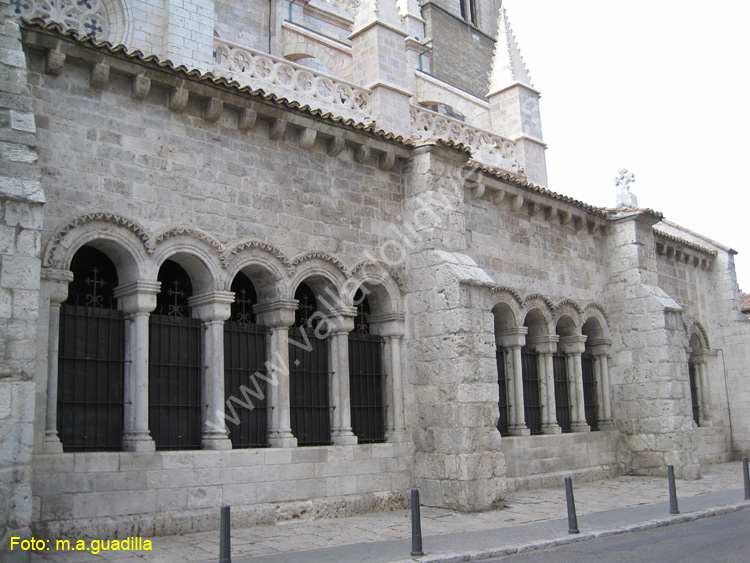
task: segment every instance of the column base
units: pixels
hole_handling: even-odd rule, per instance
[[[123,436],[122,449],[127,452],[155,452],[155,444],[148,431],[140,431],[142,432],[125,433]]]
[[[297,438],[292,435],[291,432],[278,432],[271,434],[268,438],[268,443],[270,447],[279,448],[293,448],[297,447]]]
[[[525,426],[514,426],[509,429],[509,434],[512,436],[530,436],[531,434],[530,429],[524,425]]]
[[[232,450],[232,445],[231,440],[225,435],[219,435],[211,434],[202,436],[202,449],[207,450]]]
[[[591,430],[590,426],[586,423],[576,422],[571,425],[571,430],[574,432],[590,432]]]
[[[542,433],[545,434],[561,434],[562,430],[560,426],[559,425],[550,423],[551,424],[543,425],[542,428]]]
[[[613,430],[617,429],[613,420],[609,420],[607,421],[599,421],[598,424],[599,430],[606,431]]]
[[[60,441],[56,431],[45,431],[45,440],[43,444],[43,452],[52,454],[59,453],[63,453],[63,447],[61,441]]]
[[[358,440],[351,430],[342,430],[340,431],[333,431],[332,436],[332,443],[335,445],[356,445],[358,442]]]

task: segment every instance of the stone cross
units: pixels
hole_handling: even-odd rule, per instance
[[[626,169],[620,169],[615,180],[615,186],[621,189],[617,197],[617,208],[638,208],[638,202],[636,196],[630,192],[630,183],[634,182],[635,180],[634,174]]]

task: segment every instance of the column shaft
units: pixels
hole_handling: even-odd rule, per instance
[[[231,444],[226,427],[224,394],[224,357],[223,334],[224,321],[218,320],[212,320],[204,323],[204,345],[203,349],[204,361],[203,398],[203,421],[202,444],[203,448],[216,450],[231,449]]]
[[[269,444],[273,447],[296,447],[298,441],[291,432],[290,413],[289,368],[289,350],[288,327],[280,326],[271,329],[269,341],[269,376],[276,384],[271,386],[269,396]]]
[[[582,373],[581,354],[576,352],[570,355],[572,365],[575,390],[576,418],[574,420],[573,431],[590,431],[590,426],[587,424],[585,416],[585,405],[583,383]]]
[[[131,315],[127,318],[125,334],[126,366],[125,370],[124,407],[123,450],[128,451],[155,451],[155,444],[150,435],[149,422],[149,312],[139,312]]]
[[[511,429],[511,434],[518,435],[529,435],[530,431],[526,425],[524,408],[523,391],[523,379],[522,362],[521,347],[516,346],[512,347],[513,367],[513,380],[515,399],[514,419]]]
[[[340,332],[333,335],[331,339],[332,355],[334,362],[333,379],[331,393],[334,416],[334,423],[332,431],[332,442],[337,445],[349,445],[357,443],[357,437],[352,433],[351,420],[350,391],[348,346],[348,332]]]
[[[57,302],[50,302],[49,321],[48,348],[47,396],[45,438],[43,449],[45,453],[62,453],[63,449],[57,431],[58,372],[59,327],[61,303]]]
[[[544,374],[546,382],[546,402],[545,409],[548,413],[546,427],[543,427],[543,433],[548,434],[557,434],[563,432],[557,420],[554,375],[553,354],[544,354],[543,358],[545,369]]]

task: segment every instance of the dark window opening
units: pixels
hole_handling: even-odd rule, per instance
[[[119,284],[116,268],[106,254],[92,247],[84,246],[75,254],[70,267],[74,277],[68,288],[68,299],[61,305],[58,357],[58,386],[57,427],[64,452],[103,451],[120,451],[123,422],[124,356],[124,324],[122,311],[118,310],[113,291]]]
[[[316,330],[323,318],[318,313],[317,300],[313,291],[307,284],[301,283],[293,297],[299,302],[295,326],[289,329],[290,413],[292,431],[298,441],[299,446],[327,445],[331,443],[331,414],[329,393],[328,342],[327,338],[316,338]],[[321,330],[317,336],[322,336],[326,332]]]
[[[176,450],[199,449],[201,445],[201,379],[203,371],[202,358],[202,332],[200,319],[191,318],[188,300],[192,295],[192,284],[186,271],[174,261],[166,260],[159,271],[158,280],[161,284],[156,310],[150,315],[149,362],[149,426],[157,450]]]
[[[266,337],[268,332],[266,327],[257,324],[252,308],[257,302],[257,295],[251,280],[241,272],[234,279],[231,288],[235,295],[235,301],[231,304],[231,318],[224,323],[225,405],[226,424],[233,448],[267,447],[268,417],[268,407],[267,403],[268,387],[266,361]]]
[[[689,381],[693,419],[696,425],[700,426],[700,407],[698,397],[698,381],[695,363],[689,361]]]
[[[569,384],[567,370],[567,360],[565,355],[561,353],[553,354],[553,366],[554,382],[555,400],[557,421],[563,432],[567,433],[572,431],[571,424],[571,410]]]
[[[582,373],[584,397],[585,418],[592,431],[598,430],[598,413],[597,384],[595,374],[595,358],[589,354],[584,354],[581,359],[582,365]]]
[[[370,307],[368,299],[359,289],[355,295],[354,301],[357,305],[354,330],[348,337],[349,351],[350,402],[353,432],[358,437],[358,443],[376,443],[385,441],[385,407],[383,397],[383,383],[384,375],[382,367],[383,340],[379,335],[371,334],[368,318],[370,314]]]
[[[505,356],[504,349],[497,345],[496,352],[496,358],[498,378],[499,394],[499,399],[498,403],[499,411],[499,416],[497,428],[502,436],[509,436],[509,379],[506,374]]]
[[[523,385],[524,413],[527,425],[530,430],[532,435],[542,434],[541,425],[542,418],[541,413],[542,409],[537,359],[536,353],[524,347],[522,350],[522,369]]]

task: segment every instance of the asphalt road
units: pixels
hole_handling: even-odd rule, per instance
[[[517,563],[631,563],[641,562],[656,563],[679,562],[684,563],[695,562],[750,563],[750,509],[736,512],[639,532],[629,533],[580,542],[546,550],[537,550],[526,553],[490,560],[494,562]]]

